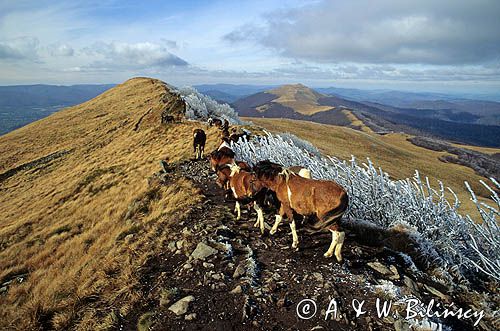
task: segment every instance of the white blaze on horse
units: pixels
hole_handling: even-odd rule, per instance
[[[258,180],[257,186],[263,186],[275,192],[278,199],[281,204],[275,223],[270,233],[273,235],[284,216],[291,222],[290,226],[292,233],[293,242],[292,247],[297,248],[299,242],[295,222],[293,218],[293,212],[305,216],[315,216],[316,218],[312,224],[306,224],[311,232],[317,232],[328,229],[332,234],[332,240],[328,250],[323,256],[330,257],[334,254],[339,262],[342,261],[341,251],[345,237],[345,233],[340,230],[340,222],[341,218],[348,206],[348,196],[346,190],[338,184],[332,181],[318,180],[304,178],[297,175],[289,170],[268,161],[261,161],[254,167]]]
[[[194,129],[193,132],[193,144],[195,159],[198,159],[203,158],[204,154],[204,150],[206,141],[206,136],[205,132],[201,129]]]

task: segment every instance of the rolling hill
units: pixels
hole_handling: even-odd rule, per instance
[[[495,102],[483,101],[455,101],[454,108],[404,108],[368,101],[357,101],[344,98],[338,95],[329,95],[321,94],[301,84],[295,85],[285,85],[281,87],[251,95],[235,101],[233,105],[241,116],[267,118],[288,118],[298,120],[305,120],[318,123],[346,126],[359,129],[367,126],[373,131],[382,133],[393,132],[404,132],[410,134],[437,137],[458,143],[490,147],[500,147],[500,126],[496,125],[500,113],[500,109]],[[361,97],[358,92],[349,94],[355,99]],[[431,101],[423,100],[419,105],[427,105]]]
[[[327,106],[320,103],[321,100],[327,97],[301,84],[285,85],[280,87],[251,95],[238,100],[232,104],[241,116],[254,117],[277,118],[290,118],[300,120],[308,120],[322,123],[340,125],[351,125],[351,121],[347,116],[346,112],[341,107]]]

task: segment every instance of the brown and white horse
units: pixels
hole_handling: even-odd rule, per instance
[[[193,144],[195,159],[203,158],[205,145],[206,141],[206,136],[205,132],[201,129],[194,129],[193,132]]]
[[[258,181],[255,173],[251,172],[247,164],[243,162],[239,163],[226,164],[217,167],[217,183],[220,187],[224,187],[227,184],[233,195],[236,200],[235,208],[236,218],[238,221],[241,217],[241,204],[248,204],[253,202],[253,206],[257,214],[257,220],[254,225],[255,227],[259,226],[261,233],[264,233],[264,219],[262,207],[267,189],[262,186]]]
[[[341,218],[348,206],[348,195],[344,188],[332,181],[318,180],[303,178],[290,171],[268,161],[261,161],[254,167],[259,183],[254,185],[263,186],[275,192],[278,199],[281,204],[275,223],[270,233],[274,234],[278,227],[284,216],[291,222],[290,226],[292,233],[293,242],[292,247],[297,249],[299,241],[293,216],[294,211],[298,214],[306,216],[312,215],[316,217],[313,224],[309,224],[309,231],[318,232],[327,229],[331,231],[332,235],[332,240],[328,250],[323,256],[330,257],[334,254],[339,262],[342,261],[341,251],[345,237],[345,233],[340,230],[340,222]]]

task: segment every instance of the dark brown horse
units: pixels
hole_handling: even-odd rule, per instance
[[[221,128],[223,124],[222,120],[215,118],[210,117],[207,122],[211,126],[215,126],[219,128]]]
[[[245,205],[253,202],[253,206],[257,213],[257,220],[254,226],[259,226],[261,233],[264,233],[264,218],[262,208],[267,190],[258,180],[255,174],[249,170],[244,169],[235,163],[230,164],[226,164],[218,167],[217,170],[218,181],[217,182],[222,188],[226,180],[234,198],[236,199],[235,210],[237,220],[241,219],[241,204]]]
[[[204,151],[206,140],[206,136],[205,132],[201,129],[194,129],[193,132],[193,145],[195,157],[195,159],[203,158]]]
[[[275,223],[270,233],[274,234],[284,215],[291,222],[290,227],[292,231],[293,242],[292,247],[297,249],[298,245],[298,237],[295,222],[292,215],[294,211],[298,214],[306,216],[317,216],[312,224],[306,224],[312,232],[316,232],[328,229],[332,234],[332,241],[328,250],[323,256],[330,257],[334,254],[339,262],[342,260],[341,251],[345,237],[345,233],[340,230],[340,220],[348,206],[348,195],[344,188],[332,181],[318,180],[303,178],[290,171],[268,161],[261,161],[254,167],[259,183],[259,187],[261,185],[275,192],[278,199],[281,204]]]

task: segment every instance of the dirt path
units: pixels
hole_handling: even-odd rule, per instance
[[[357,243],[353,234],[348,234],[343,251],[345,263],[341,265],[322,256],[330,242],[330,235],[300,236],[301,242],[299,252],[292,251],[290,230],[286,223],[282,224],[277,234],[271,237],[266,233],[263,237],[253,225],[256,218],[255,212],[245,212],[238,223],[232,213],[235,203],[225,201],[222,190],[215,185],[215,176],[209,170],[207,161],[187,162],[167,166],[167,173],[158,175],[165,184],[176,178],[188,178],[201,190],[205,198],[203,203],[191,210],[188,216],[172,227],[171,240],[162,255],[154,257],[145,267],[145,275],[141,282],[145,299],[135,313],[124,320],[121,326],[121,330],[135,330],[139,323],[139,328],[159,330],[295,330],[408,330],[408,325],[400,321],[394,326],[395,320],[391,313],[388,317],[379,318],[376,313],[376,299],[387,300],[413,296],[427,302],[436,296],[415,277],[410,263],[399,254],[383,248],[364,246]],[[315,300],[317,311],[315,316],[309,319],[298,318],[297,305],[304,299]],[[177,301],[188,296],[187,310],[178,316],[168,309]],[[367,312],[357,318],[351,304],[354,299],[365,301],[363,309]],[[332,299],[336,300],[338,309],[336,317],[331,314],[325,321],[325,313]],[[470,329],[469,325],[453,320],[446,320],[447,325],[464,330]],[[271,225],[275,215],[266,213],[266,221]]]

